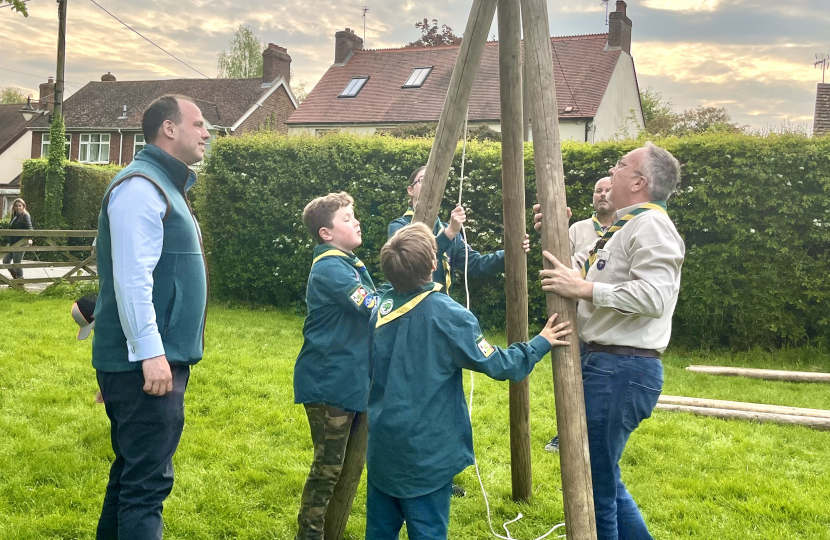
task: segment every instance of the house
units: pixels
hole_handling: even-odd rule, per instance
[[[299,104],[289,88],[291,59],[285,49],[270,43],[263,53],[263,74],[261,78],[237,79],[184,79],[137,81],[119,81],[110,73],[103,75],[100,82],[90,82],[64,101],[63,110],[66,128],[66,153],[70,160],[85,163],[127,165],[146,144],[140,126],[144,110],[155,99],[166,94],[180,94],[192,98],[201,110],[211,137],[240,134],[263,127],[278,131],[286,131],[285,121]],[[48,114],[44,114],[31,124],[30,156],[34,158],[47,156],[50,142]],[[40,107],[43,113],[49,113],[55,107],[48,99],[54,92],[54,83],[51,77],[48,82],[40,85]]]
[[[300,106],[287,121],[289,134],[321,134],[331,131],[348,131],[365,134],[371,134],[405,124],[438,121],[460,47],[456,45],[369,50],[362,50],[362,40],[349,29],[335,35],[335,61]],[[591,142],[638,134],[644,123],[634,63],[630,53],[632,21],[626,16],[626,2],[617,0],[615,12],[610,13],[608,34],[551,37],[552,52],[561,138]],[[498,42],[488,42],[485,47],[471,97],[468,120],[471,129],[483,124],[500,131]]]
[[[818,137],[830,134],[830,83],[818,83],[817,90],[816,101],[813,126],[814,130],[814,136]]]
[[[7,219],[14,199],[20,196],[20,177],[23,162],[30,157],[31,140],[32,134],[27,128],[31,121],[27,122],[20,111],[24,104],[2,104],[0,108],[0,219]]]

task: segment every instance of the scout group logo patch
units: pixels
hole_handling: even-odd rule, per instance
[[[489,344],[483,336],[481,336],[477,339],[476,343],[479,349],[485,357],[489,357],[495,351],[494,347]]]
[[[384,316],[390,313],[393,309],[394,303],[392,299],[388,299],[382,303],[379,310],[380,316]]]
[[[370,295],[365,298],[364,302],[363,302],[365,307],[371,309],[375,306],[376,302],[376,299],[374,295]]]
[[[366,288],[361,285],[360,284],[350,295],[351,300],[358,306],[364,303],[364,302],[369,295],[369,293]]]

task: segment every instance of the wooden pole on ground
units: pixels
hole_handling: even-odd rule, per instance
[[[501,124],[502,142],[502,169],[505,263],[506,316],[507,339],[509,343],[528,341],[527,259],[521,246],[526,232],[524,167],[523,155],[521,37],[520,0],[498,0],[499,58]],[[530,400],[529,377],[509,386],[510,441],[511,457],[512,497],[514,501],[527,501],[532,493],[532,476],[530,438]]]
[[[331,498],[326,512],[324,526],[324,540],[341,540],[344,535],[347,522],[356,492],[364,467],[366,455],[368,432],[368,412],[355,415],[351,432],[345,453],[344,464],[342,471]]]
[[[424,223],[431,227],[437,218],[453,158],[465,121],[471,93],[496,7],[496,0],[474,0],[471,10],[438,124],[434,143],[430,153],[419,197],[414,210],[413,221]]]
[[[694,414],[714,417],[722,419],[737,419],[758,422],[771,422],[790,425],[802,425],[821,430],[826,430],[830,431],[830,418],[826,418],[794,415],[766,413],[750,411],[721,409],[717,408],[666,404],[657,403],[656,409],[662,410],[693,413]]]
[[[686,369],[690,371],[717,375],[732,376],[737,376],[770,380],[797,382],[805,382],[830,383],[830,373],[789,371],[746,368],[690,365]]]
[[[538,199],[545,217],[541,232],[543,248],[567,264],[570,259],[564,178],[559,135],[558,112],[554,83],[551,44],[546,0],[521,0],[521,12],[524,34],[524,47],[534,155]],[[567,537],[572,540],[596,540],[596,528],[582,378],[577,332],[575,302],[552,294],[546,294],[547,314],[560,313],[560,320],[570,321],[573,332],[570,336],[570,346],[554,348],[552,361],[564,504]],[[545,259],[545,267],[551,266]]]
[[[665,405],[675,405],[697,407],[713,408],[727,410],[736,410],[750,412],[755,412],[821,418],[830,419],[830,411],[826,410],[761,404],[742,402],[708,399],[661,395],[658,400],[658,404]]]

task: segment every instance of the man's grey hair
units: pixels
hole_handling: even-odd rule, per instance
[[[642,168],[648,184],[649,195],[651,200],[662,201],[667,200],[672,194],[680,180],[680,164],[669,151],[655,145],[650,141],[645,144],[647,155]]]

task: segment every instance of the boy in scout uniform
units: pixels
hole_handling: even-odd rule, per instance
[[[343,191],[314,199],[303,210],[303,223],[318,243],[314,249],[314,259],[308,280],[306,299],[308,314],[303,328],[304,342],[295,364],[294,377],[295,403],[304,405],[308,417],[315,455],[303,490],[298,520],[297,540],[323,540],[326,510],[333,494],[337,490],[350,436],[365,413],[369,389],[370,319],[378,307],[374,284],[363,263],[351,252],[361,244],[360,224],[353,212],[353,198]]]
[[[506,350],[491,346],[484,338],[474,315],[445,294],[434,294],[443,287],[431,280],[437,265],[435,234],[422,223],[402,227],[381,249],[381,268],[394,287],[381,298],[374,340],[372,385],[369,398],[369,437],[367,455],[368,478],[366,540],[396,540],[404,521],[410,538],[447,539],[452,478],[473,463],[472,431],[462,385],[462,368],[478,371],[498,380],[521,381],[554,345],[566,345],[558,339],[570,333],[566,323],[554,325],[556,316],[551,317],[540,334],[528,343],[516,343]]]

